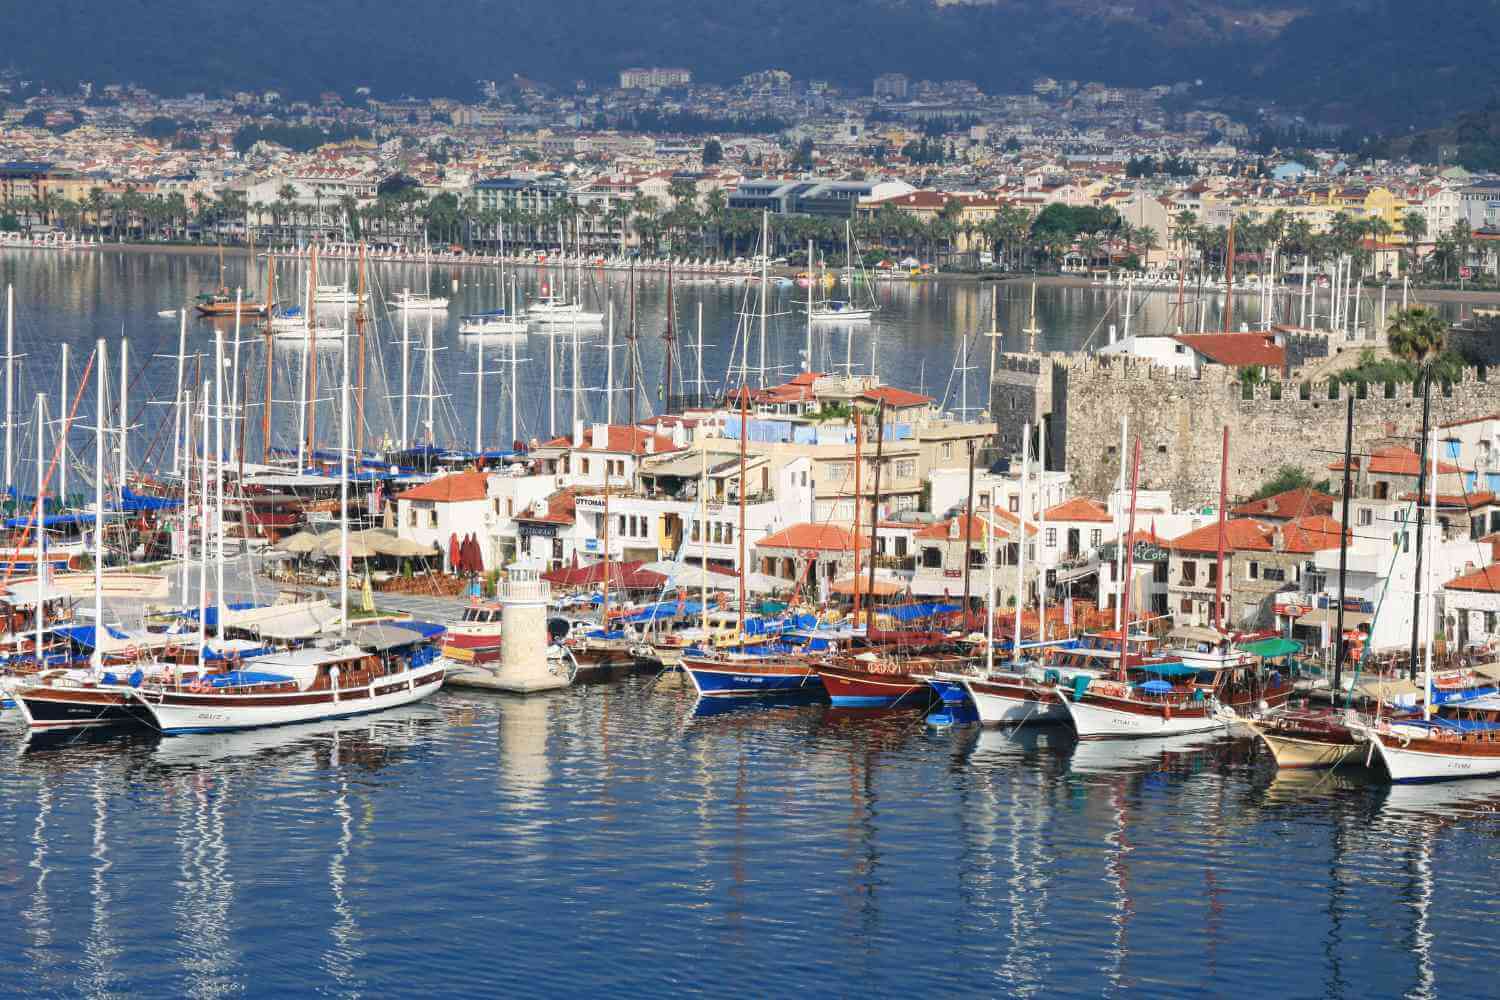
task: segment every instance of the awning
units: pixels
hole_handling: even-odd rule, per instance
[[[1282,638],[1269,638],[1239,645],[1238,648],[1264,659],[1275,659],[1299,653],[1304,649],[1303,643],[1293,640]]]
[[[369,624],[350,629],[348,636],[349,640],[362,648],[372,652],[382,652],[391,649],[414,645],[423,641],[423,636],[411,629],[399,628],[385,624]]]
[[[871,592],[869,581],[863,574],[855,579],[847,577],[835,581],[831,588],[834,593],[845,595],[853,595],[857,593],[865,596]],[[897,581],[877,576],[874,582],[873,590],[874,596],[892,596],[903,591],[903,586]]]
[[[1169,638],[1193,642],[1202,642],[1212,644],[1223,642],[1227,637],[1223,634],[1213,629],[1193,626],[1180,626],[1169,632]]]
[[[414,631],[426,639],[431,639],[443,635],[447,630],[446,626],[434,623],[415,620],[405,620],[385,623],[391,626]]]
[[[292,640],[315,636],[340,621],[340,613],[325,601],[268,606],[226,616],[226,626],[255,632],[264,638]]]
[[[1363,678],[1353,685],[1353,693],[1361,697],[1393,703],[1403,696],[1408,698],[1420,694],[1422,689],[1408,679],[1395,679],[1383,680],[1379,678]]]
[[[1311,610],[1296,620],[1296,626],[1320,628],[1324,625],[1337,626],[1337,608],[1320,609]],[[1344,629],[1352,629],[1372,622],[1373,616],[1369,614],[1345,610],[1344,615]]]

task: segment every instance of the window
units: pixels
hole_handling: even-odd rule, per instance
[[[1184,614],[1192,614],[1194,609],[1194,602],[1189,599],[1183,599],[1180,604],[1180,612]]]
[[[951,460],[953,449],[952,442],[944,442],[942,446],[942,458],[945,460]]]
[[[724,541],[725,545],[734,544],[734,538],[735,526],[731,523],[725,523]]]
[[[411,527],[416,527],[418,522],[418,516],[415,508],[410,508],[408,514],[408,525]]]
[[[515,502],[514,498],[506,498],[506,513],[507,517],[514,517],[514,506]]]
[[[895,462],[894,469],[894,475],[898,478],[907,479],[916,477],[916,461],[913,459],[900,459]]]
[[[1357,521],[1357,525],[1361,527],[1370,526],[1373,522],[1373,509],[1363,507],[1358,510]]]
[[[714,522],[713,527],[712,538],[713,544],[721,544],[723,541],[723,522]]]
[[[925,547],[922,553],[922,566],[925,568],[941,568],[942,564],[942,559],[940,550],[932,547]]]
[[[438,511],[434,508],[429,511],[430,527],[437,528],[439,523]]]
[[[701,522],[696,520],[692,522],[691,541],[696,542],[700,541]]]
[[[1153,582],[1159,584],[1166,584],[1168,581],[1168,564],[1164,562],[1156,562],[1153,567]]]
[[[626,533],[626,515],[618,515],[617,520],[617,525],[616,534],[622,536]]]
[[[1019,513],[1019,496],[1011,496],[1008,500],[1008,510],[1012,513]]]
[[[584,475],[588,475],[590,470],[590,459],[586,458],[580,458],[580,474]]]
[[[1195,586],[1197,581],[1196,574],[1196,562],[1189,560],[1182,561],[1182,584],[1185,586]],[[1190,609],[1184,608],[1185,611]]]
[[[976,569],[983,568],[986,564],[984,551],[977,549],[969,549],[969,566]]]
[[[1102,529],[1093,529],[1091,532],[1091,547],[1098,548],[1102,542]]]
[[[1285,579],[1285,568],[1265,567],[1263,571],[1262,577],[1265,581],[1276,582],[1283,582]]]
[[[1210,586],[1216,585],[1218,581],[1218,567],[1217,563],[1208,563],[1207,570],[1206,584]]]
[[[501,501],[499,498],[495,498],[493,502],[494,508],[494,513],[498,516],[501,511]]]
[[[894,539],[894,553],[898,558],[907,556],[907,540],[905,536],[897,536]]]
[[[1259,578],[1259,564],[1255,561],[1250,561],[1247,566],[1247,578],[1251,580],[1255,580]]]
[[[1055,548],[1057,543],[1057,530],[1049,526],[1046,530],[1046,536],[1045,543],[1047,548]]]

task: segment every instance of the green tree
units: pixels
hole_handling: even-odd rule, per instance
[[[723,150],[720,141],[714,138],[709,138],[704,145],[702,155],[702,166],[707,167],[717,165],[723,161]]]
[[[1391,352],[1397,357],[1410,362],[1422,371],[1429,360],[1441,354],[1445,347],[1448,324],[1437,311],[1427,306],[1417,305],[1395,314],[1388,328],[1388,341]]]

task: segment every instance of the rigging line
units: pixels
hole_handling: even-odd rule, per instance
[[[88,386],[88,380],[94,366],[95,352],[91,352],[89,362],[80,381],[69,411],[68,420],[75,420],[79,404]],[[51,483],[59,459],[61,448],[54,448],[52,457],[43,479],[42,494],[37,497],[37,506],[42,507],[42,499]],[[18,549],[25,549],[30,543],[31,530],[41,527],[42,517],[34,515],[22,535]],[[13,559],[7,562],[4,577],[0,579],[0,589],[6,588],[19,562]],[[103,511],[96,511],[95,531],[102,530]],[[102,428],[96,428],[96,433],[103,433]],[[37,574],[42,572],[40,565]]]

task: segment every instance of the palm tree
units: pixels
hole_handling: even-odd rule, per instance
[[[1431,363],[1444,352],[1448,324],[1437,311],[1427,306],[1417,305],[1396,313],[1388,328],[1388,344],[1392,353],[1398,357],[1411,362],[1417,367],[1419,377],[1425,374]]]

